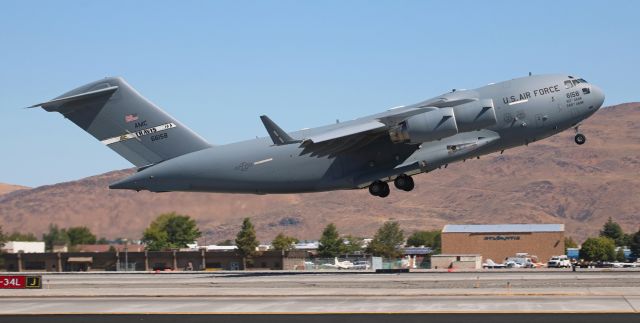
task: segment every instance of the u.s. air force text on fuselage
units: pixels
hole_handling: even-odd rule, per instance
[[[524,101],[532,98],[532,92],[534,97],[541,96],[549,94],[561,92],[560,91],[559,85],[554,85],[552,86],[544,87],[539,89],[535,89],[532,91],[528,91],[507,97],[503,97],[503,103],[507,104],[516,102],[520,101]]]
[[[153,192],[176,191],[247,193],[259,194],[309,192],[365,188],[374,196],[385,197],[390,193],[388,182],[392,181],[398,190],[409,191],[414,188],[413,175],[434,170],[455,162],[527,144],[572,128],[576,128],[575,143],[584,145],[586,137],[577,131],[580,122],[595,113],[603,104],[604,94],[598,87],[582,79],[562,74],[530,76],[492,84],[475,89],[454,91],[424,101],[349,121],[288,133],[266,116],[260,116],[269,136],[227,145],[214,146],[143,97],[121,78],[106,78],[75,89],[52,100],[37,105],[50,112],[59,112],[139,168],[137,173],[110,185],[114,189],[148,190]]]

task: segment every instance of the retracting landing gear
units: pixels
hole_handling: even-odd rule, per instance
[[[371,195],[377,196],[382,198],[386,197],[390,194],[390,190],[389,186],[386,182],[378,181],[374,181],[369,187],[369,191]]]
[[[576,132],[574,139],[574,140],[576,144],[581,145],[585,143],[586,141],[586,136],[579,132],[579,125],[578,125],[574,128]]]
[[[411,191],[415,186],[412,177],[405,174],[401,174],[394,181],[395,188],[406,191]]]

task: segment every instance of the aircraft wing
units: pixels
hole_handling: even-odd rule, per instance
[[[366,122],[354,124],[339,128],[315,135],[305,139],[304,142],[308,143],[315,144],[326,142],[359,134],[364,134],[368,132],[373,132],[382,131],[387,129],[387,125],[377,120],[372,120]]]
[[[359,149],[382,136],[388,135],[389,130],[412,116],[445,107],[450,107],[470,102],[477,99],[471,98],[467,95],[453,98],[440,98],[423,102],[409,106],[392,109],[385,112],[343,123],[323,131],[313,133],[307,137],[294,139],[285,132],[266,116],[260,116],[266,129],[275,145],[298,143],[304,148],[303,152],[316,156],[323,156],[334,155],[348,150]]]
[[[308,153],[312,155],[321,156],[333,155],[342,152],[363,147],[382,136],[388,135],[389,129],[397,125],[411,116],[437,109],[436,107],[411,107],[390,110],[386,112],[366,118],[358,119],[345,123],[341,126],[327,131],[314,134],[302,140],[301,147],[305,147],[303,153]]]

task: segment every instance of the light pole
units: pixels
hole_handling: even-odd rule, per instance
[[[125,259],[125,271],[128,271],[128,239],[124,238],[126,239],[123,239],[124,243]]]

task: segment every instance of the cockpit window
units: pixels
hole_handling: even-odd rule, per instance
[[[572,87],[573,87],[573,85],[571,81],[569,80],[568,80],[564,82],[565,88],[568,89]]]
[[[580,82],[576,80],[572,80],[573,85],[576,86],[580,83]]]
[[[579,82],[582,83],[589,83],[587,81],[581,78],[582,79],[578,79]]]

